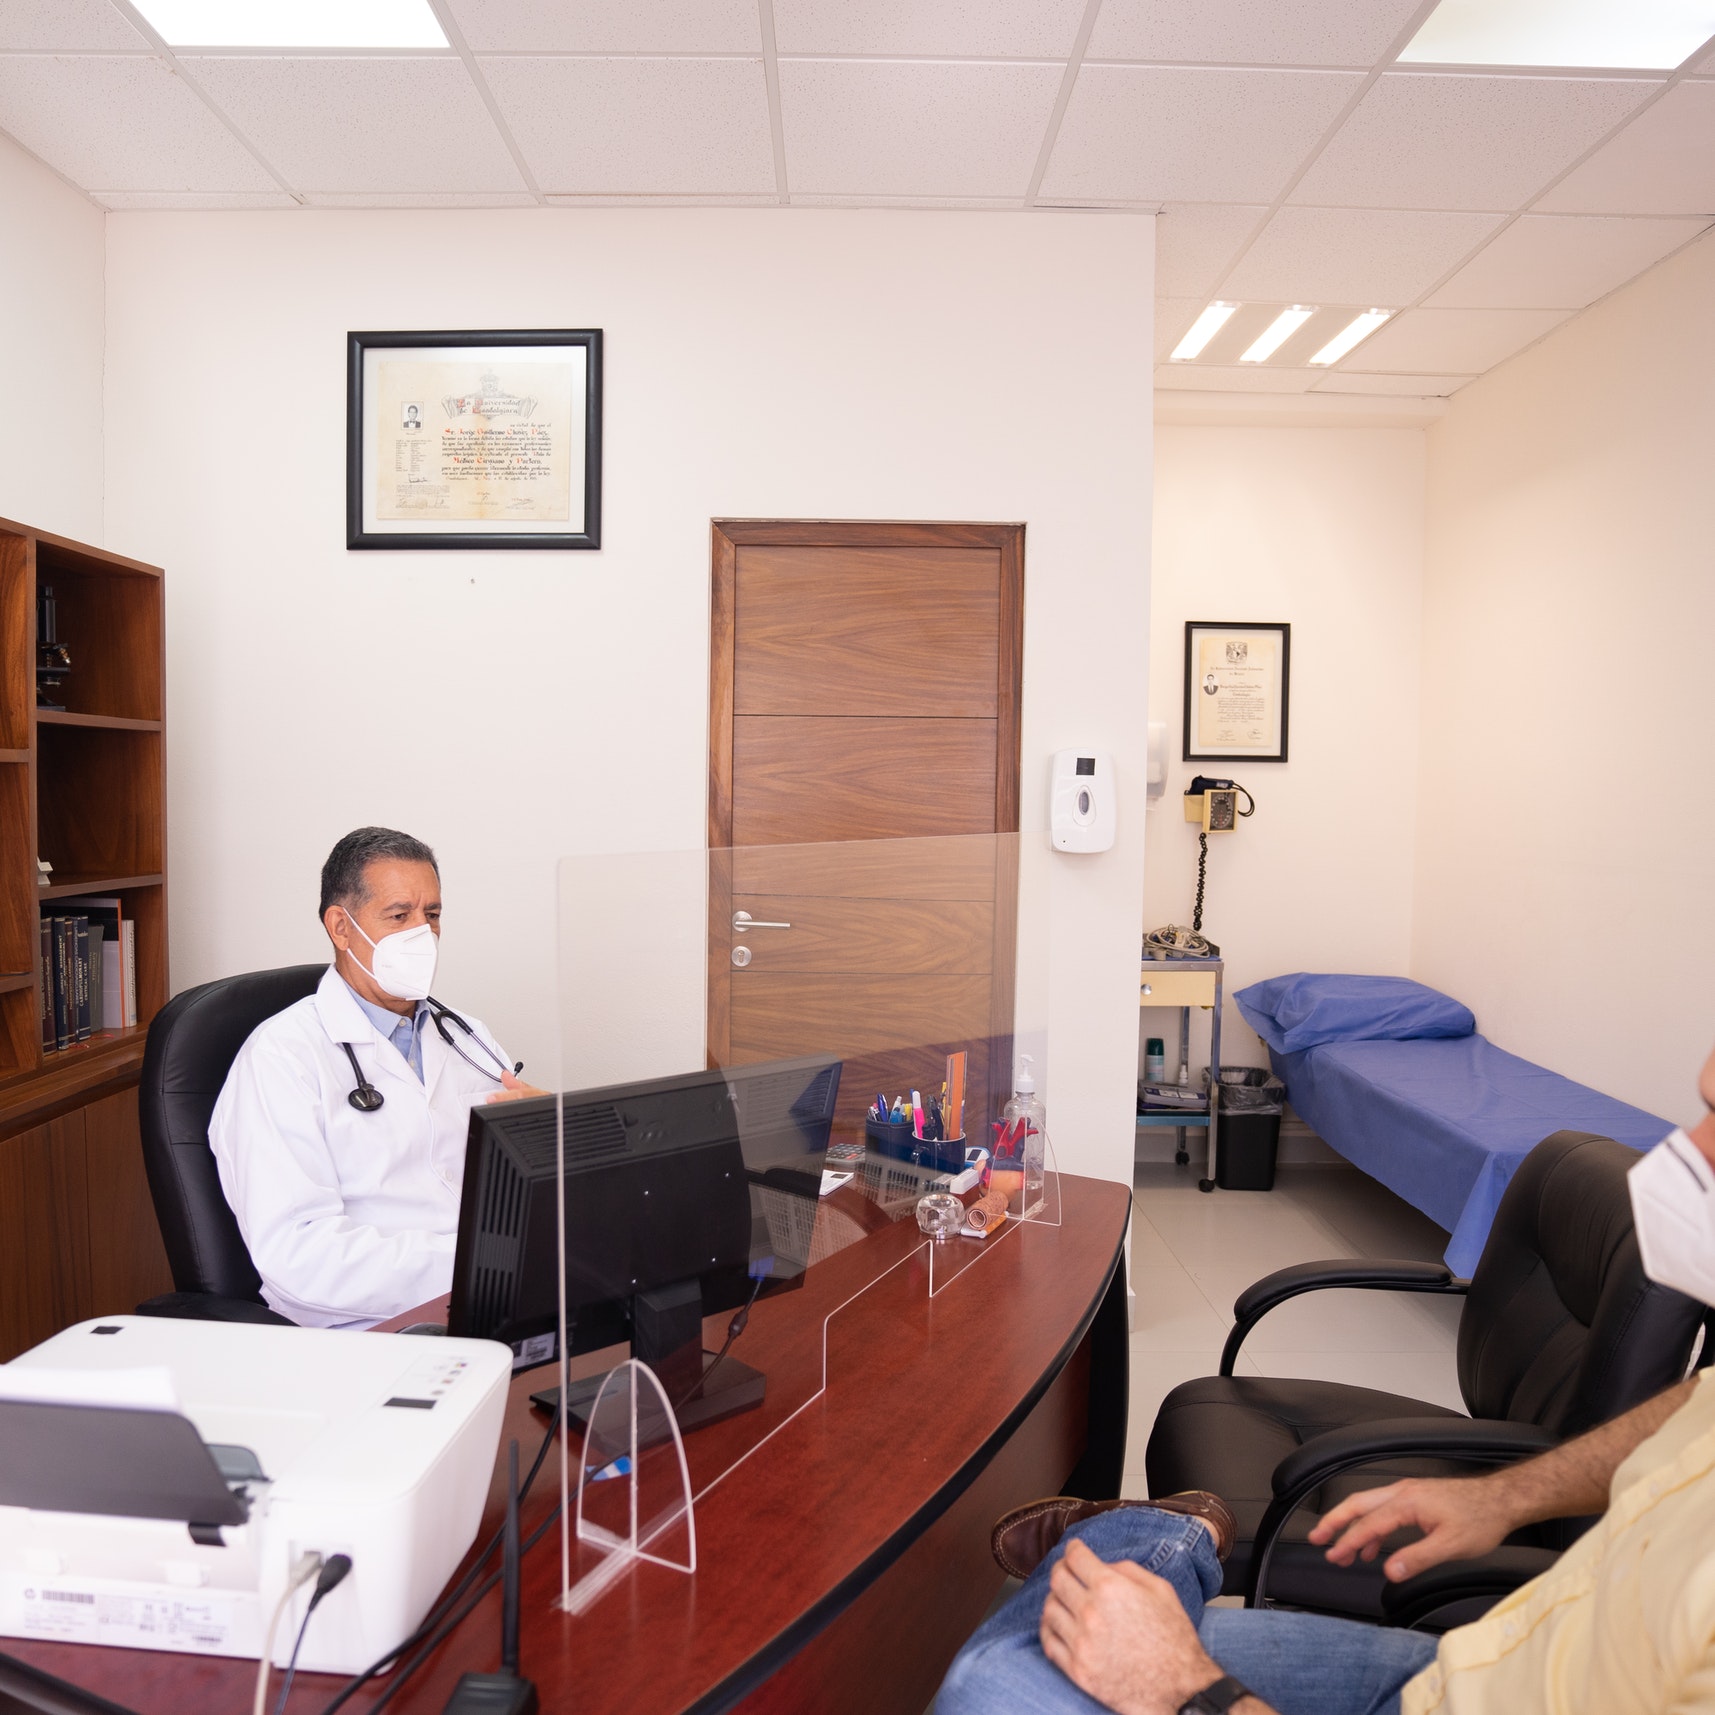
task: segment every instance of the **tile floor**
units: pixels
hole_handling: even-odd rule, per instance
[[[1145,1495],[1144,1451],[1160,1400],[1179,1382],[1216,1372],[1236,1295],[1263,1274],[1296,1262],[1358,1256],[1440,1260],[1447,1234],[1375,1181],[1349,1167],[1281,1167],[1272,1192],[1197,1191],[1198,1168],[1140,1162],[1135,1171],[1130,1425],[1124,1494]],[[1309,1294],[1271,1313],[1253,1331],[1240,1355],[1240,1372],[1329,1379],[1402,1393],[1463,1410],[1456,1379],[1455,1344],[1460,1299],[1348,1291]]]

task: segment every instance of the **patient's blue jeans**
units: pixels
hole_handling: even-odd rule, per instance
[[[1283,1715],[1397,1715],[1401,1688],[1435,1657],[1436,1639],[1421,1634],[1328,1617],[1283,1611],[1209,1608],[1204,1605],[1221,1590],[1222,1573],[1208,1532],[1194,1519],[1146,1509],[1126,1509],[1097,1516],[1070,1532],[1106,1562],[1133,1561],[1171,1583],[1212,1659]],[[1037,1635],[1051,1571],[1064,1549],[1064,1539],[1012,1599],[977,1630],[952,1665],[933,1709],[935,1715],[1090,1715],[1102,1707],[1074,1686],[1044,1655]]]

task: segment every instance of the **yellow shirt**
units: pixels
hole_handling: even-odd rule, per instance
[[[1433,1662],[1403,1689],[1402,1715],[1678,1715],[1715,1710],[1715,1371],[1705,1371],[1689,1401],[1619,1467],[1612,1479],[1609,1510],[1548,1572],[1512,1594],[1477,1622],[1447,1633]]]

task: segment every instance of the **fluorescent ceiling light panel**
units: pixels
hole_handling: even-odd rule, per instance
[[[1259,337],[1241,355],[1240,362],[1260,363],[1265,361],[1315,313],[1313,309],[1301,306],[1294,306],[1280,312]]]
[[[1207,306],[1171,353],[1169,361],[1188,361],[1196,358],[1237,309],[1237,304],[1217,301]]]
[[[284,49],[357,49],[448,48],[448,42],[426,0],[133,0],[137,10],[168,44],[175,47],[238,47]]]
[[[1398,59],[1402,63],[1646,69],[1675,68],[1715,32],[1715,0],[1442,0]]]
[[[1358,315],[1319,351],[1308,360],[1312,366],[1332,365],[1351,351],[1386,321],[1392,312],[1372,309]]]

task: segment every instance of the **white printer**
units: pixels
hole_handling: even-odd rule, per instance
[[[403,1640],[420,1622],[475,1538],[494,1467],[512,1362],[510,1348],[489,1341],[121,1316],[75,1325],[0,1368],[0,1632],[10,1636],[256,1658],[292,1569],[306,1552],[350,1555],[353,1570],[315,1610],[298,1662],[305,1671],[358,1672]],[[311,1591],[306,1584],[283,1614],[274,1654],[283,1665]]]

